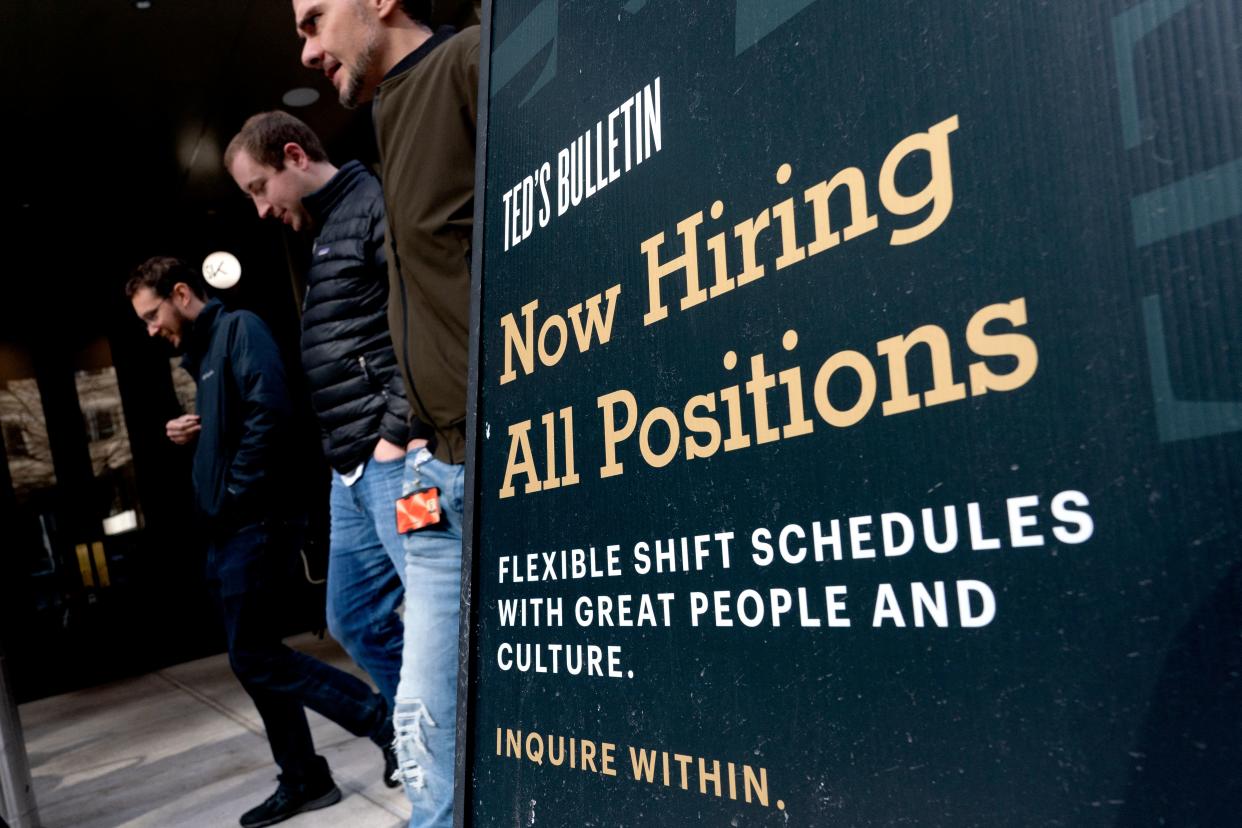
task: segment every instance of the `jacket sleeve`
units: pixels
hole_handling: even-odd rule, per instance
[[[385,241],[387,232],[386,214],[382,197],[378,197],[373,200],[367,237],[364,241],[364,249],[368,265],[373,273],[377,274],[377,278],[387,280],[387,253]]]
[[[398,445],[406,445],[409,441],[420,438],[429,440],[434,434],[434,429],[413,416],[405,396],[404,383],[400,374],[400,368],[396,365],[387,381],[386,390],[387,407],[380,424],[380,433],[383,438]]]
[[[230,344],[233,380],[238,394],[241,424],[238,446],[226,476],[226,510],[234,513],[259,514],[263,511],[260,503],[263,480],[272,470],[272,464],[280,461],[279,443],[288,432],[291,410],[284,367],[277,345],[268,328],[256,315],[243,312],[237,314]]]
[[[472,128],[477,132],[478,94],[479,69],[480,63],[479,57],[481,45],[479,38],[480,28],[476,27],[472,29],[472,41],[466,53],[464,62],[465,78],[465,93],[467,105],[467,112],[470,119]]]

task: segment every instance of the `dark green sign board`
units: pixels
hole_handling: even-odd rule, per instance
[[[1238,306],[1242,265],[1242,13],[1226,0],[1091,3],[829,2],[810,0],[527,0],[491,10],[481,202],[476,428],[463,816],[472,825],[992,825],[1233,824],[1242,804],[1242,579],[1242,317]]]

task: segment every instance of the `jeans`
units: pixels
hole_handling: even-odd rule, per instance
[[[207,569],[208,584],[224,618],[230,665],[259,712],[283,783],[291,785],[315,785],[330,777],[326,761],[315,753],[304,707],[309,707],[355,735],[374,737],[385,730],[386,703],[363,682],[351,675],[285,646],[280,637],[286,617],[282,611],[291,576],[292,545],[287,533],[275,525],[257,524],[224,535],[209,542]]]
[[[370,458],[360,478],[351,486],[344,485],[339,474],[333,471],[330,498],[331,525],[326,614],[329,631],[360,667],[372,677],[391,712],[394,708],[402,655],[402,622],[398,611],[403,600],[404,548],[396,531],[394,503],[401,495],[404,461],[380,462]]]
[[[434,486],[440,489],[442,522],[404,535],[406,596],[404,620],[404,650],[395,711],[396,750],[407,795],[413,804],[410,828],[447,828],[452,825],[457,675],[464,484],[464,466],[438,462],[424,447],[406,456],[404,494]]]

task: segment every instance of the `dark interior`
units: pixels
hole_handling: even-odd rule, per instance
[[[133,266],[153,255],[175,255],[197,266],[210,251],[229,250],[243,263],[241,283],[216,294],[229,306],[255,310],[274,329],[293,377],[298,375],[298,298],[311,237],[259,219],[222,166],[221,151],[246,117],[261,110],[287,108],[318,131],[337,165],[352,158],[375,162],[369,110],[345,111],[322,75],[302,66],[290,3],[271,0],[221,0],[207,4],[177,0],[86,0],[70,4],[17,0],[0,5],[7,124],[1,140],[9,168],[2,198],[5,294],[0,302],[0,418],[6,463],[0,463],[0,635],[20,702],[220,651],[223,643],[203,582],[203,544],[191,511],[188,452],[165,439],[163,422],[182,412],[187,378],[176,388],[170,348],[147,337],[122,291]],[[305,490],[291,493],[308,511],[307,558],[313,573],[326,543],[326,471],[309,408],[300,405]],[[290,577],[289,631],[313,629],[320,623],[322,595],[300,572]],[[281,104],[287,91],[308,87],[320,93],[317,101],[300,108]],[[451,20],[472,4],[442,2],[436,17]]]

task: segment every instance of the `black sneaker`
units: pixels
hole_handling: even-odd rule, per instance
[[[397,788],[400,784],[400,780],[398,768],[398,761],[393,744],[389,744],[381,746],[384,760],[383,779],[384,785],[389,788]]]
[[[382,716],[379,724],[371,736],[372,741],[381,749],[384,762],[382,781],[386,787],[395,788],[399,786],[398,760],[394,749],[394,731],[391,717],[385,707],[382,712]]]
[[[240,819],[241,828],[260,828],[278,823],[304,812],[328,807],[340,801],[342,797],[341,791],[330,778],[320,785],[310,785],[292,786],[281,782],[274,794],[258,806],[245,813]]]

